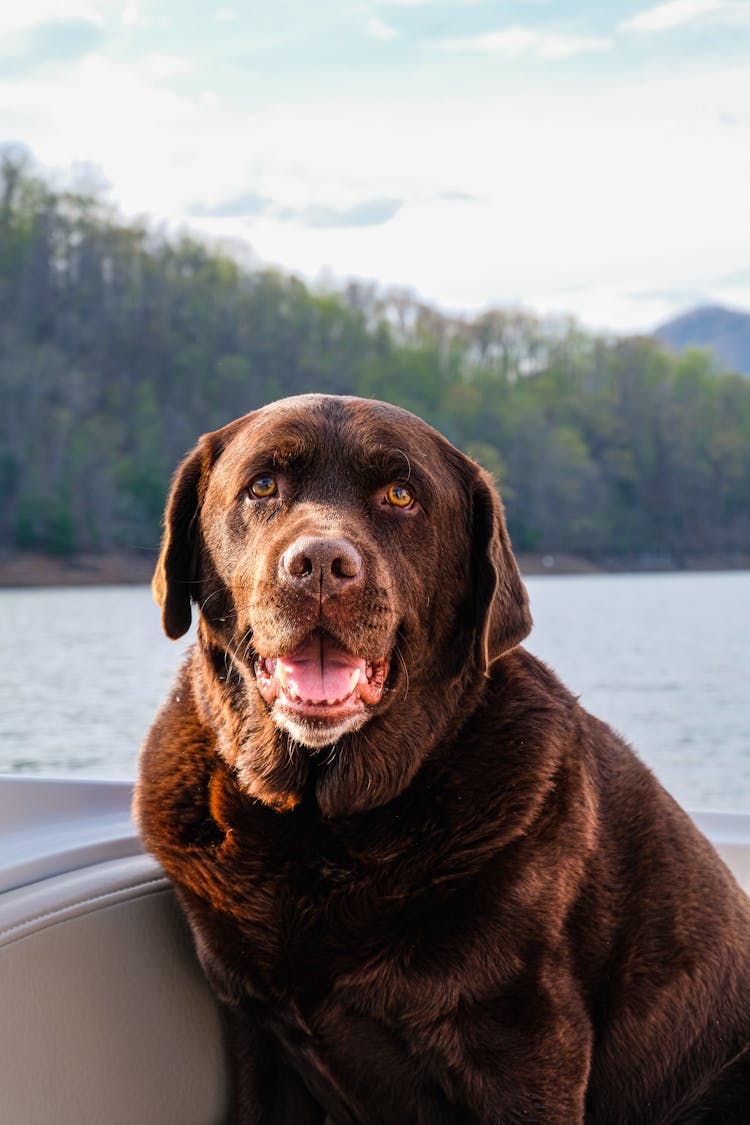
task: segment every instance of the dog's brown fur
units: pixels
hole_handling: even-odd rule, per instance
[[[199,608],[198,638],[146,741],[135,803],[144,838],[170,875],[189,918],[205,971],[229,1012],[236,1066],[235,1121],[305,1125],[331,1116],[338,1125],[676,1125],[750,1122],[750,905],[708,843],[618,736],[583,710],[550,671],[518,645],[531,626],[524,589],[512,556],[499,502],[486,474],[427,425],[396,407],[355,399],[308,395],[271,405],[203,438],[176,474],[168,505],[163,548],[154,584],[168,634],[176,638],[189,628],[192,600]],[[385,693],[335,745],[302,745],[277,723],[255,677],[255,654],[288,653],[314,628],[369,662],[390,659]],[[285,581],[282,565],[291,544],[310,535],[346,540],[363,560],[360,573],[314,595]],[[278,494],[259,501],[247,488],[262,473],[280,481]],[[417,503],[402,511],[386,499],[392,480],[411,489]]]

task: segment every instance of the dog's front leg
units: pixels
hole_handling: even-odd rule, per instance
[[[231,1106],[227,1125],[324,1125],[325,1111],[313,1098],[292,1066],[287,1062],[273,1036],[258,1025],[253,1017],[236,1006],[225,1005],[225,1021],[231,1068]]]
[[[562,972],[557,980],[558,996],[545,995],[541,988],[534,994],[530,989],[523,1003],[516,1002],[514,1012],[504,1005],[494,1009],[491,1004],[474,1011],[468,1048],[478,1042],[482,1047],[481,1065],[472,1070],[467,1103],[473,1114],[471,1118],[485,1125],[515,1125],[518,1121],[534,1125],[583,1125],[586,1121],[586,1095],[590,1072],[593,1037],[590,1021],[571,981],[566,982]]]

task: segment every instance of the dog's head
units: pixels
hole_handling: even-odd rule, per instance
[[[190,626],[192,602],[200,609],[201,682],[196,690],[200,706],[220,733],[220,748],[246,790],[277,808],[293,807],[309,783],[327,814],[344,814],[380,805],[404,789],[448,725],[460,722],[462,703],[473,696],[492,661],[526,637],[531,624],[526,595],[508,541],[500,502],[487,475],[428,425],[402,409],[369,400],[310,394],[274,403],[204,437],[177,471],[166,510],[164,540],[153,586],[168,636],[180,637]]]

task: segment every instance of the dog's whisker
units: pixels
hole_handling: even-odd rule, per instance
[[[406,462],[407,468],[407,474],[404,481],[408,482],[411,478],[412,469],[410,460],[408,456],[405,451],[399,448],[397,448],[392,451],[401,455]]]
[[[209,592],[200,604],[198,609],[202,612],[205,611],[211,599],[220,595],[226,591],[221,587],[217,587],[217,588]]]
[[[330,751],[323,763],[325,765],[332,765],[336,759],[339,748],[338,742],[332,744]]]
[[[237,670],[236,658],[244,660],[247,654],[247,648],[244,656],[239,652],[240,648],[245,641],[249,644],[249,639],[252,635],[252,629],[247,629],[240,633],[238,628],[230,637],[224,650],[224,666],[229,680],[236,673],[239,677],[240,673]]]
[[[408,667],[405,659],[400,650],[398,642],[394,647],[393,652],[402,667],[406,683],[403,696],[404,701],[408,697],[410,685],[410,680]]]

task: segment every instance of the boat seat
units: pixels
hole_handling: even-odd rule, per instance
[[[225,1120],[227,1083],[219,1016],[194,955],[191,940],[166,880],[152,859],[140,856],[111,861],[12,891],[0,897],[0,1120],[13,1125],[218,1125]]]
[[[87,816],[73,817],[78,829],[78,844],[70,846],[70,826],[36,805],[25,818],[11,799],[0,804],[0,873],[7,883],[0,894],[0,1121],[9,1125],[221,1125],[227,1118],[228,1077],[219,1012],[199,967],[190,936],[171,889],[157,862],[142,852],[129,822],[121,832],[101,830],[106,818],[98,815],[98,850],[105,858],[95,862],[91,844],[82,843]],[[67,848],[39,856],[39,842],[46,832],[54,836],[50,824],[57,824],[57,839],[67,838]],[[129,786],[114,794],[127,818]],[[93,790],[93,808],[107,802],[107,789]],[[40,817],[47,816],[46,828],[33,830]],[[36,840],[36,854],[25,845],[24,838]],[[41,878],[46,868],[70,867]],[[27,797],[25,788],[16,785],[13,796]],[[9,779],[1,779],[6,797]]]

